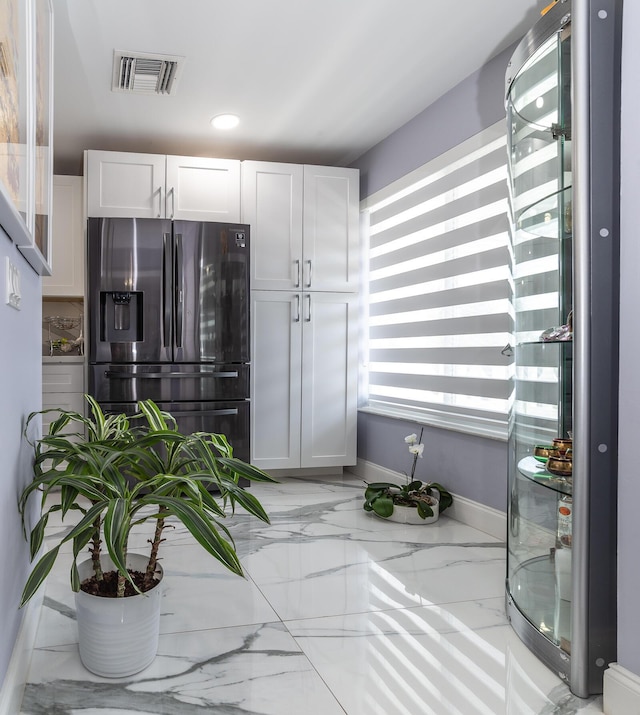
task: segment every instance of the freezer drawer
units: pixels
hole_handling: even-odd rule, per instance
[[[135,402],[142,399],[169,402],[220,400],[241,400],[249,397],[249,364],[213,365],[129,365],[99,364],[90,366],[89,381],[89,392],[100,402]]]
[[[178,404],[166,402],[157,402],[160,409],[171,413],[176,420],[178,428],[182,433],[205,432],[224,434],[233,448],[234,456],[248,462],[250,458],[249,430],[250,418],[250,404],[248,400],[240,401],[188,402]],[[126,403],[108,402],[99,404],[106,413],[122,413],[131,415],[137,412],[137,403]]]

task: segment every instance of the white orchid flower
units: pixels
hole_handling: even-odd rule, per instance
[[[421,444],[412,444],[409,448],[410,453],[414,454],[418,457],[422,457],[422,456],[424,449],[424,444],[420,443]]]
[[[417,441],[417,435],[414,433],[409,435],[404,438],[405,443],[412,445],[416,443]]]

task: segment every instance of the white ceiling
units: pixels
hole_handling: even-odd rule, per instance
[[[82,174],[82,151],[87,148],[200,156],[347,165],[527,32],[549,0],[54,0],[54,152],[56,173]],[[111,91],[113,50],[185,56],[186,60],[175,91],[169,96],[151,96]],[[240,114],[242,124],[232,132],[220,133],[210,128],[210,118],[225,111]]]

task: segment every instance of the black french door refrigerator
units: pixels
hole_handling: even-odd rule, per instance
[[[226,434],[236,457],[250,461],[249,375],[249,226],[239,224],[124,218],[88,218],[88,242],[89,391],[106,411],[134,413],[138,399],[152,399],[175,417],[182,432],[208,431]]]

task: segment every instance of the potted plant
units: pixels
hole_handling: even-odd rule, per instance
[[[438,520],[440,514],[453,503],[453,496],[438,482],[425,482],[415,479],[417,460],[423,456],[424,446],[422,442],[423,429],[422,427],[419,439],[415,433],[404,438],[413,457],[411,471],[404,484],[385,482],[368,483],[365,492],[364,510],[391,521],[406,523],[432,523]]]
[[[34,478],[21,495],[19,505],[33,560],[40,551],[49,517],[59,511],[63,520],[72,512],[79,513],[77,523],[37,561],[23,590],[21,607],[34,595],[52,568],[64,543],[72,543],[71,587],[76,594],[80,654],[83,664],[91,671],[107,677],[123,677],[143,669],[155,658],[159,631],[161,569],[157,561],[167,519],[180,521],[207,552],[238,576],[243,574],[230,533],[222,521],[239,506],[266,523],[269,519],[258,499],[240,485],[239,480],[273,481],[267,474],[235,457],[225,436],[211,433],[181,434],[173,417],[150,400],[138,402],[139,412],[130,418],[124,414],[105,415],[93,397],[86,395],[90,414],[87,418],[76,412],[57,410],[59,417],[50,424],[48,434],[32,444],[35,451]],[[127,547],[131,531],[147,522],[154,524],[148,555],[130,554]],[[27,503],[34,492],[41,497],[41,517],[31,529],[26,525]],[[78,564],[78,557],[88,548],[90,556],[86,562]],[[88,634],[97,637],[97,643],[87,640]],[[27,425],[38,413],[28,417]]]

